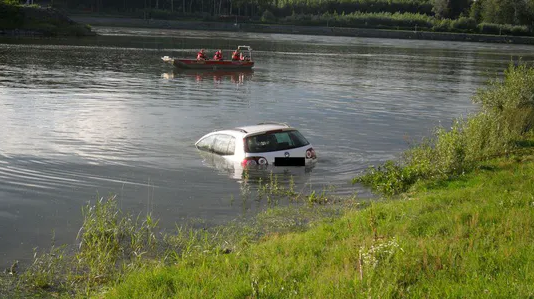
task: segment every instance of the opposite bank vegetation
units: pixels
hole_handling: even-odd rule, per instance
[[[219,0],[163,0],[159,1],[133,0],[129,1],[117,0],[100,1],[86,0],[56,0],[46,4],[54,8],[41,8],[37,6],[19,6],[20,0],[0,0],[0,33],[21,31],[52,36],[57,35],[71,35],[80,36],[93,34],[89,27],[74,23],[58,11],[65,11],[74,15],[124,17],[130,17],[147,20],[155,19],[160,20],[219,22],[243,23],[253,25],[286,25],[378,29],[436,33],[448,32],[466,34],[533,36],[534,22],[534,0],[349,0],[259,0],[255,1]]]
[[[102,200],[83,209],[84,223],[79,235],[79,247],[68,253],[64,247],[53,247],[47,252],[36,252],[34,263],[27,269],[17,271],[15,264],[0,281],[0,289],[16,296],[72,296],[104,298],[268,298],[427,297],[503,297],[507,298],[530,297],[534,294],[534,175],[534,68],[522,64],[506,69],[503,80],[495,79],[473,97],[481,105],[478,113],[456,120],[450,129],[437,128],[433,136],[414,145],[399,159],[369,169],[353,181],[365,184],[384,196],[379,200],[370,202],[351,198],[340,200],[341,205],[331,203],[328,193],[301,195],[295,193],[291,185],[281,185],[272,177],[259,184],[260,194],[270,200],[278,194],[307,204],[271,209],[259,215],[255,223],[200,230],[181,227],[173,234],[157,234],[157,222],[149,216],[133,218],[120,212],[114,199]]]
[[[362,0],[267,0],[247,1],[225,0],[192,0],[182,1],[172,0],[150,1],[133,0],[127,2],[120,0],[111,0],[94,4],[93,0],[55,0],[54,5],[75,14],[125,16],[143,19],[172,20],[180,21],[191,20],[210,22],[224,22],[252,24],[313,26],[330,27],[358,28],[435,32],[447,32],[475,34],[532,36],[534,23],[534,0]]]
[[[53,36],[86,36],[95,35],[90,26],[76,23],[60,12],[51,8],[42,8],[36,5],[35,6],[15,5],[4,3],[0,0],[0,34],[13,35],[30,35]]]

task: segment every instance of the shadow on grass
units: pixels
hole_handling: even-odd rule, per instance
[[[428,181],[423,183],[423,188],[429,190],[446,188],[452,185],[453,184],[457,186],[467,185],[468,178],[465,176],[454,176],[446,179],[442,179],[434,181]]]
[[[497,166],[491,165],[485,164],[487,165],[480,165],[478,168],[478,170],[486,171],[490,171],[493,172],[497,170],[499,168],[495,167]]]
[[[534,147],[534,140],[522,140],[520,141],[516,141],[516,145],[520,148],[530,148]]]

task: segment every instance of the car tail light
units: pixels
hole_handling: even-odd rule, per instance
[[[253,166],[257,165],[257,164],[256,160],[252,159],[247,160],[246,158],[243,162],[243,165],[246,166]]]
[[[314,159],[316,158],[316,154],[313,148],[310,148],[306,150],[306,158],[309,159]]]
[[[242,162],[241,164],[244,166],[248,166],[263,165],[268,165],[268,162],[266,158],[262,157],[246,157]]]

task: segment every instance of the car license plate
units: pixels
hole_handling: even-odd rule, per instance
[[[289,158],[281,157],[275,157],[274,165],[277,166],[305,166],[305,158],[303,157],[287,157]]]

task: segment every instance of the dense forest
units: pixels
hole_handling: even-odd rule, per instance
[[[534,0],[27,0],[38,5],[48,6],[73,12],[88,13],[122,14],[136,17],[158,19],[201,19],[206,21],[253,22],[261,22],[265,23],[352,27],[396,29],[435,31],[470,32],[497,34],[532,35],[534,24]],[[18,4],[20,0],[0,0],[7,3]]]

